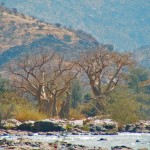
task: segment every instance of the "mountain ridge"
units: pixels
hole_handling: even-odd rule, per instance
[[[1,37],[0,44],[0,65],[4,65],[3,64],[8,62],[12,59],[19,57],[24,54],[29,53],[36,53],[40,51],[40,49],[47,51],[51,50],[56,52],[63,53],[67,56],[74,52],[75,53],[81,51],[79,52],[86,50],[93,50],[98,48],[99,44],[96,40],[96,39],[92,37],[92,35],[86,33],[80,30],[76,30],[65,28],[60,26],[60,24],[52,25],[47,23],[41,22],[35,18],[16,12],[16,10],[10,10],[1,6],[0,9],[0,34],[2,38]]]
[[[42,1],[38,0],[35,1],[31,0],[23,1],[25,0],[12,0],[14,1],[6,0],[0,0],[0,2],[4,2],[6,7],[13,8],[17,8],[18,11],[28,15],[34,16],[38,18],[47,22],[56,23],[60,23],[64,26],[71,27],[75,29],[80,29],[91,34],[101,43],[105,43],[114,44],[115,48],[121,51],[131,50],[136,49],[144,45],[149,45],[150,31],[149,23],[150,19],[150,0],[139,1],[135,0],[129,1],[131,0],[93,0],[95,1],[85,0],[79,1],[77,2],[73,0],[68,1],[66,0],[46,0]]]

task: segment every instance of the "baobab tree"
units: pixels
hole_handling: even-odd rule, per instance
[[[127,53],[120,53],[112,51],[107,50],[107,49],[103,47],[99,49],[91,52],[89,52],[81,53],[79,60],[76,62],[79,68],[83,69],[82,70],[86,75],[88,79],[90,87],[91,87],[93,95],[94,95],[93,99],[96,100],[96,107],[100,110],[104,109],[104,107],[106,104],[106,98],[115,88],[119,82],[122,78],[123,68],[133,63],[132,59],[131,58],[131,54]]]
[[[47,67],[51,64],[53,59],[54,59],[55,55],[54,53],[50,53],[49,55],[44,54],[31,56],[28,55],[24,57],[19,60],[16,60],[10,63],[9,68],[10,72],[11,72],[14,85],[15,88],[18,88],[24,91],[29,93],[34,96],[35,96],[38,102],[39,111],[42,111],[42,101],[46,101],[49,102],[49,100],[45,91],[45,80],[44,78]]]
[[[78,73],[77,71],[73,71],[75,66],[75,63],[73,62],[65,62],[63,57],[58,57],[54,62],[52,67],[50,68],[52,69],[51,74],[48,74],[49,77],[47,77],[47,83],[46,87],[49,93],[51,94],[52,98],[52,105],[51,116],[56,116],[58,115],[58,111],[56,106],[57,104],[57,98],[69,89],[71,85],[73,79],[77,77]],[[66,105],[65,106],[66,108]],[[68,106],[69,108],[69,105]]]
[[[38,102],[39,111],[43,111],[46,107],[45,111],[51,115],[52,116],[57,116],[57,98],[66,91],[69,87],[71,82],[77,75],[77,73],[73,72],[72,71],[74,66],[74,62],[67,63],[63,58],[63,57],[51,52],[52,53],[40,54],[42,55],[27,56],[20,59],[22,60],[12,62],[9,66],[9,69],[12,74],[14,86],[17,88],[21,89],[26,92],[30,93],[31,95],[35,96]]]

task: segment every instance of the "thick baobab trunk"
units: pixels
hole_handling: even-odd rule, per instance
[[[42,75],[42,79],[39,85],[39,87],[37,93],[37,98],[38,102],[39,112],[42,112],[47,113],[48,112],[48,108],[47,108],[49,101],[47,98],[45,90],[44,80],[46,80],[44,78],[45,74],[43,71]]]
[[[96,107],[95,105],[96,109],[100,110],[96,112],[98,113],[104,111],[105,107],[103,101],[104,100],[102,96],[101,91],[95,86],[91,86],[92,88],[93,93],[96,100]]]
[[[57,105],[56,107],[57,102],[56,95],[54,95],[53,98],[52,109],[51,116],[53,117],[57,116]]]
[[[67,97],[66,95],[66,101],[63,101],[61,105],[61,110],[60,108],[59,116],[60,118],[64,118],[68,119],[69,118],[70,108],[70,104],[71,94],[68,92],[66,92]]]
[[[70,103],[71,95],[67,90],[66,95],[67,93],[66,102],[64,108],[66,120],[67,119],[69,118],[70,108]]]
[[[42,86],[44,85],[40,84],[38,89],[37,96],[38,104],[39,112],[43,111],[42,110],[41,101],[41,96]]]
[[[61,118],[65,118],[65,113],[64,109],[65,105],[65,101],[63,101],[61,105],[61,108],[59,114],[60,119]]]
[[[50,103],[49,105],[50,101],[45,97],[42,96],[46,93],[43,93],[43,88],[45,87],[41,84],[40,86],[39,84],[39,87],[37,95],[38,104],[39,112],[43,112],[47,114],[49,113],[49,109]]]

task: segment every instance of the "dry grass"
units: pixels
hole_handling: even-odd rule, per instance
[[[15,118],[20,121],[24,121],[31,120],[35,121],[38,120],[42,120],[48,118],[48,115],[44,114],[45,113],[40,113],[37,109],[32,106],[30,106],[29,104],[25,106],[20,105],[22,106],[17,106],[16,109],[15,114]]]
[[[69,114],[70,119],[78,119],[76,120],[81,119],[85,119],[85,116],[77,109],[71,109],[70,112],[70,116]]]

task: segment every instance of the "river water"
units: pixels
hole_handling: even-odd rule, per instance
[[[36,134],[33,136],[22,136],[26,138],[30,138],[33,140],[37,141],[48,142],[61,141],[70,143],[75,144],[80,144],[91,147],[91,148],[96,147],[101,147],[111,149],[112,146],[127,146],[132,148],[135,150],[142,148],[146,148],[149,150],[150,150],[150,134],[142,133],[118,133],[118,135],[81,135],[77,135],[57,136],[52,136],[40,135]],[[0,139],[4,138],[8,139],[19,138],[15,136],[3,136],[5,137],[0,137]],[[104,140],[100,141],[101,137],[102,138],[107,140]],[[140,142],[135,142],[138,140]]]

